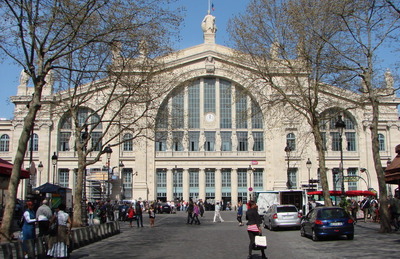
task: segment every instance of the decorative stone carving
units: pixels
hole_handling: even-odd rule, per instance
[[[207,73],[214,73],[215,69],[215,63],[213,57],[210,56],[206,58],[205,63],[205,68]]]

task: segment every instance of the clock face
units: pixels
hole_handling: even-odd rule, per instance
[[[215,114],[213,113],[208,113],[204,116],[207,116],[205,118],[207,122],[213,122],[215,118]]]

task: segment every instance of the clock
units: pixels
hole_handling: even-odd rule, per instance
[[[213,122],[215,119],[215,114],[210,112],[211,113],[207,113],[205,116],[206,121],[209,122]]]

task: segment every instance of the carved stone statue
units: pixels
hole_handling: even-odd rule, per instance
[[[204,33],[216,33],[217,29],[215,22],[215,17],[208,13],[204,18],[201,25],[202,29]]]
[[[51,69],[47,74],[45,78],[46,84],[45,86],[49,87],[53,86],[54,82],[54,77],[53,72]]]
[[[388,68],[387,71],[385,73],[386,88],[390,89],[393,88],[394,81],[393,76],[390,70]]]
[[[25,69],[23,69],[20,74],[20,85],[23,86],[27,86],[28,82],[30,78],[29,74],[27,73]]]

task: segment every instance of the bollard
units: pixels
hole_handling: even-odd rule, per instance
[[[79,241],[78,233],[77,229],[74,229],[72,232],[72,245],[73,249],[75,249],[79,248],[79,244],[78,239]]]
[[[12,247],[10,243],[6,243],[1,245],[3,252],[4,259],[13,259],[12,248]]]

